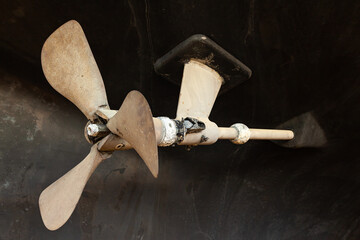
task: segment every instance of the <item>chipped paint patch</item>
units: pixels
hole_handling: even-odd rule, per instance
[[[10,181],[9,183],[6,179],[5,182],[1,185],[0,189],[7,189],[10,185]]]
[[[32,130],[27,130],[26,140],[29,141],[33,141],[34,139],[34,132],[30,131]]]
[[[16,123],[16,121],[15,117],[10,116],[6,115],[8,116],[3,116],[2,119],[5,123],[6,122],[14,124]]]

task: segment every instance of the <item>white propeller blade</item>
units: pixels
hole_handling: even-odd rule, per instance
[[[50,230],[55,230],[61,227],[68,220],[75,208],[80,198],[86,184],[91,175],[102,160],[103,160],[111,156],[110,155],[101,153],[97,150],[97,145],[93,145],[90,152],[85,159],[59,179],[46,188],[40,195],[39,202],[40,212],[45,226]]]
[[[108,107],[107,99],[104,84],[100,73],[84,33],[79,23],[74,20],[71,20],[60,27],[48,38],[44,44],[41,54],[41,59],[43,71],[48,81],[53,88],[77,106],[89,120],[93,120],[95,111],[100,107]]]
[[[148,103],[143,95],[137,91],[131,91],[126,97],[118,112],[111,118],[107,124],[107,126],[111,132],[126,140],[137,152],[147,165],[154,177],[157,177],[158,173],[158,152],[156,136],[152,114]]]

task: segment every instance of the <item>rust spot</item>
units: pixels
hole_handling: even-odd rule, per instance
[[[202,135],[200,141],[200,143],[206,142],[209,138],[204,135]]]

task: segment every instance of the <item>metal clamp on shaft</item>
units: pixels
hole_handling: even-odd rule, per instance
[[[177,125],[174,120],[171,119],[167,117],[157,117],[160,121],[161,119],[162,127],[162,134],[160,142],[158,145],[161,146],[168,146],[172,145],[177,142]]]
[[[157,118],[161,120],[162,126],[162,134],[159,146],[169,146],[174,144],[178,144],[182,142],[187,134],[196,133],[201,131],[205,129],[206,128],[205,123],[197,119],[189,117],[186,118],[181,120],[174,120],[167,117],[159,117]]]
[[[240,123],[236,123],[231,126],[231,128],[235,128],[237,132],[237,137],[231,141],[236,144],[243,144],[247,142],[250,138],[251,134],[250,129],[245,125]]]

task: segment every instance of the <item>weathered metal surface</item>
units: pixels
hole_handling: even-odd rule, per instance
[[[40,194],[39,201],[39,205],[41,216],[45,226],[50,230],[56,230],[65,224],[72,214],[82,194],[84,188],[88,180],[101,162],[112,155],[110,154],[98,152],[97,145],[93,145],[89,154],[77,165],[64,175],[49,186]]]
[[[226,0],[219,4],[212,1],[199,1],[189,4],[182,1],[118,1],[111,3],[95,2],[79,4],[66,0],[60,2],[26,1],[2,1],[0,12],[0,133],[0,239],[7,239],[359,239],[360,187],[359,137],[360,133],[359,46],[359,3],[355,1],[265,1],[242,1]],[[181,147],[159,149],[160,170],[158,178],[154,179],[135,151],[119,151],[101,164],[90,179],[70,221],[57,231],[51,233],[42,224],[37,201],[42,190],[77,164],[88,153],[89,145],[83,137],[83,130],[87,121],[78,109],[51,88],[42,74],[40,63],[41,46],[54,29],[71,18],[75,18],[83,25],[105,82],[111,109],[118,109],[126,95],[132,89],[140,89],[150,103],[154,116],[175,116],[179,88],[153,73],[153,62],[178,43],[195,33],[201,32],[210,37],[253,69],[252,79],[224,94],[216,101],[211,114],[212,120],[222,126],[228,126],[238,121],[262,128],[271,128],[302,113],[314,110],[318,121],[326,135],[328,143],[323,149],[284,149],[270,142],[250,142],[244,145],[234,145],[227,141],[186,151]]]
[[[236,124],[231,125],[231,128],[234,128],[237,132],[237,137],[232,140],[231,141],[236,144],[243,144],[247,142],[250,138],[251,134],[250,129],[245,125],[240,123],[236,123]]]
[[[131,91],[126,97],[118,112],[108,121],[107,126],[111,132],[127,141],[136,151],[144,161],[155,178],[158,176],[159,165],[158,160],[158,150],[153,118],[150,107],[144,96],[139,91]]]
[[[159,146],[164,146],[162,147],[170,146],[176,143],[178,140],[177,132],[178,132],[177,124],[176,124],[175,120],[171,119],[167,117],[158,117],[158,118],[161,122],[161,132],[162,130],[161,138]]]
[[[104,85],[101,75],[84,33],[79,23],[74,20],[71,20],[60,27],[53,33],[50,36],[45,42],[41,52],[41,60],[42,66],[45,76],[52,87],[66,98],[75,104],[85,115],[90,121],[95,119],[94,113],[100,108],[109,108]]]

